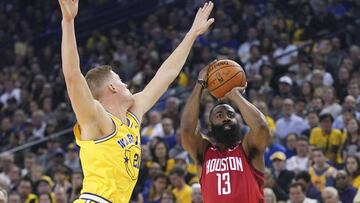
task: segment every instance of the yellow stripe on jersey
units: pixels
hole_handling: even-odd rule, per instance
[[[77,144],[80,146],[80,157],[84,175],[83,187],[81,193],[84,194],[88,193],[93,194],[112,202],[120,203],[124,202],[128,203],[137,180],[139,171],[141,158],[140,135],[140,124],[137,119],[131,112],[126,115],[128,123],[124,125],[119,119],[112,115],[110,116],[115,126],[115,131],[111,134],[100,139],[87,141],[82,141],[79,139],[81,134],[80,127],[77,123],[74,127],[74,132]]]

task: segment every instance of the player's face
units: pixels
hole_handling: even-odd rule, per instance
[[[215,107],[210,115],[211,128],[210,135],[210,136],[214,138],[216,142],[225,144],[229,145],[233,144],[237,142],[241,139],[241,135],[239,127],[237,121],[236,117],[236,113],[232,107],[228,105],[224,104],[222,105],[215,106]]]
[[[119,76],[114,72],[112,70],[111,74],[112,74],[111,80],[111,84],[113,84],[116,89],[116,91],[121,98],[122,99],[127,98],[132,99],[132,94],[127,87],[127,84],[123,83]]]

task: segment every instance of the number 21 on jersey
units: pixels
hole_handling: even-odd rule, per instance
[[[227,171],[227,173],[216,173],[218,182],[218,195],[227,195],[231,193],[230,179],[230,175]]]

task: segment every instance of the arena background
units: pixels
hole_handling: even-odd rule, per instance
[[[144,119],[142,130],[142,162],[139,180],[134,192],[132,202],[160,202],[161,196],[171,195],[174,184],[167,179],[168,173],[176,166],[187,172],[184,178],[188,190],[183,195],[191,195],[194,203],[202,202],[194,163],[179,144],[178,131],[182,107],[196,80],[199,70],[214,59],[228,58],[237,61],[246,71],[248,83],[246,97],[263,111],[272,130],[273,141],[266,151],[265,192],[266,202],[302,202],[305,197],[324,202],[337,202],[336,195],[343,203],[360,201],[355,195],[360,185],[360,33],[360,0],[255,0],[251,1],[229,0],[214,0],[215,6],[212,15],[216,20],[209,32],[198,38],[182,72],[166,93]],[[81,187],[81,167],[72,130],[75,120],[67,95],[60,62],[61,14],[57,0],[1,0],[0,5],[0,172],[1,195],[7,193],[10,202],[72,202],[79,194]],[[100,64],[110,64],[129,86],[132,92],[138,92],[153,76],[159,66],[180,41],[190,27],[196,9],[203,4],[203,0],[80,0],[79,14],[76,19],[76,34],[83,73]],[[205,134],[210,122],[206,119],[215,100],[210,96],[205,96],[201,106],[200,127]],[[239,116],[239,123],[245,133],[247,128]],[[321,192],[330,194],[330,200],[322,198]],[[324,152],[313,150],[320,147]]]

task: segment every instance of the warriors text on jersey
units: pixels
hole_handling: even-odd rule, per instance
[[[80,146],[80,157],[84,175],[83,187],[81,193],[80,199],[85,200],[90,200],[96,202],[101,202],[128,203],[135,185],[137,181],[141,158],[140,155],[140,136],[139,132],[140,124],[134,115],[129,112],[126,116],[128,123],[124,125],[119,119],[112,115],[110,115],[116,127],[115,131],[112,134],[97,140],[83,141],[79,139],[81,134],[80,127],[77,123],[74,128],[74,132],[77,144]]]
[[[264,178],[263,174],[255,169],[248,160],[240,142],[236,147],[221,151],[214,146],[208,147],[204,154],[204,159],[202,167],[201,180],[201,188],[204,202],[209,203],[215,203],[226,202],[230,203],[234,202],[249,203],[257,203],[264,202],[263,191]]]

